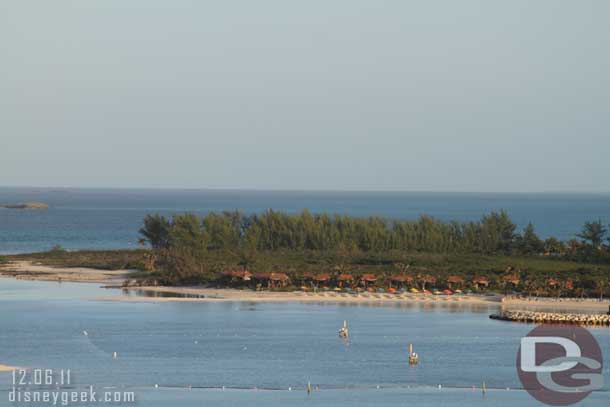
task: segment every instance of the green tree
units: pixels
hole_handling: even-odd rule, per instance
[[[538,236],[535,232],[535,229],[531,221],[525,228],[522,234],[518,237],[517,244],[518,249],[521,253],[528,254],[535,254],[539,253],[544,250],[544,243]]]
[[[144,240],[149,242],[153,249],[162,248],[167,247],[169,235],[170,223],[166,218],[158,214],[148,215],[144,218],[143,227],[138,231],[144,238]]]
[[[556,238],[554,237],[548,237],[544,242],[544,250],[549,253],[554,254],[560,254],[565,252],[565,244]]]
[[[602,243],[607,232],[606,228],[600,220],[592,222],[586,222],[583,227],[582,231],[576,236],[582,239],[584,243],[588,243],[595,247],[599,247]]]

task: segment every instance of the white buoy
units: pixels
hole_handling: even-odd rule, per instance
[[[117,359],[118,355],[117,352],[113,352],[113,359]]]
[[[155,384],[155,388],[158,388],[160,386],[157,384]]]
[[[86,336],[88,336],[88,332],[85,330],[84,329],[83,334]]]

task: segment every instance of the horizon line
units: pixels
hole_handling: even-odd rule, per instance
[[[72,189],[85,190],[117,190],[126,191],[130,190],[153,191],[232,191],[236,192],[240,191],[249,192],[285,192],[304,193],[311,192],[330,193],[334,192],[345,193],[434,193],[443,194],[441,193],[463,194],[517,194],[521,195],[536,194],[591,195],[610,195],[610,190],[606,191],[586,190],[557,190],[535,191],[487,191],[465,190],[453,190],[449,189],[445,190],[399,189],[385,189],[315,188],[270,188],[223,186],[200,187],[166,186],[48,186],[26,185],[0,185],[0,189],[33,189],[56,190],[68,190]]]

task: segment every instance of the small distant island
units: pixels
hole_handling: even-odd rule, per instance
[[[25,202],[27,203],[9,204],[0,204],[0,208],[15,209],[48,209],[49,205],[45,203],[39,202]]]

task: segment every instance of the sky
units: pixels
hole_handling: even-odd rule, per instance
[[[306,190],[373,190],[495,192],[610,192],[610,1],[564,1],[556,0],[421,0],[258,0],[194,1],[178,0],[62,0],[58,1],[0,0],[0,186],[29,186],[230,188]]]

